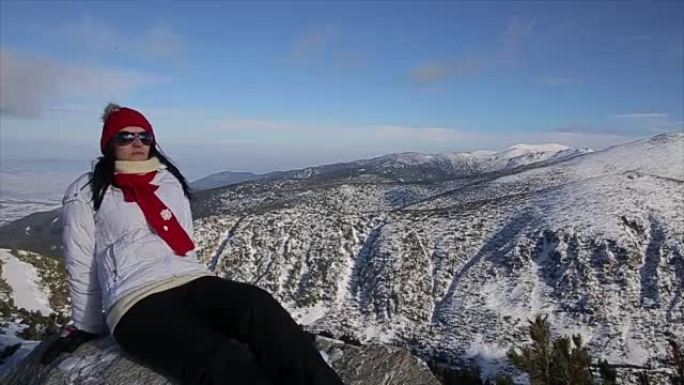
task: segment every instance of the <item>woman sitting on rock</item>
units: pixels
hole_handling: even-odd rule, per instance
[[[152,126],[142,114],[135,110],[111,104],[105,109],[100,147],[103,154],[92,172],[85,173],[69,186],[63,198],[63,244],[72,308],[72,323],[42,356],[42,363],[49,363],[62,352],[72,351],[83,342],[110,331],[120,347],[135,360],[187,384],[342,384],[341,380],[322,358],[310,338],[271,295],[258,287],[217,277],[198,261],[193,240],[193,227],[187,182],[180,172],[158,149]]]

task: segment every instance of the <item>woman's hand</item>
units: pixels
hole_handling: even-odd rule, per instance
[[[98,337],[96,336],[98,335],[77,329],[72,326],[65,326],[63,329],[58,338],[52,342],[48,348],[46,349],[41,357],[41,364],[49,364],[60,354],[64,352],[71,353],[75,351],[81,344]]]

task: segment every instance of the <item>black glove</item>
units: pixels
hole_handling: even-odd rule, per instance
[[[41,356],[41,364],[49,364],[60,354],[64,352],[71,353],[75,351],[81,344],[97,337],[97,335],[95,334],[80,330],[72,326],[65,326],[59,336],[59,337],[51,343]]]

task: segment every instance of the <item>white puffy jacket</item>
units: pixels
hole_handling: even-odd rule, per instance
[[[210,274],[204,265],[200,263],[194,250],[183,256],[176,255],[173,250],[148,224],[141,209],[136,202],[125,202],[122,190],[114,186],[108,187],[99,210],[95,213],[92,198],[91,186],[88,182],[93,175],[90,171],[78,177],[67,189],[63,198],[63,242],[65,262],[68,278],[74,327],[94,333],[106,333],[105,314],[116,301],[137,288],[150,283],[171,277],[203,272]],[[155,193],[175,215],[182,227],[192,238],[193,228],[189,201],[185,196],[180,182],[162,165],[151,183],[159,186]]]

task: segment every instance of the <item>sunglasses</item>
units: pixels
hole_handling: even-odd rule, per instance
[[[117,144],[122,146],[130,144],[137,138],[145,145],[150,145],[153,143],[154,139],[153,135],[145,131],[141,132],[135,132],[121,131],[116,134],[115,139]]]

